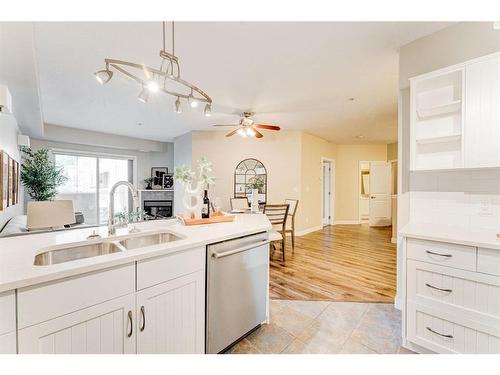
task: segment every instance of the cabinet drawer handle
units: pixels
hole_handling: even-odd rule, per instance
[[[427,250],[426,249],[426,253],[431,254],[429,255],[434,255],[444,257],[450,258],[454,255],[450,254],[443,254],[434,252]]]
[[[445,289],[434,286],[428,283],[425,284],[425,285],[430,288],[444,292],[451,293],[452,291],[452,289]]]
[[[133,332],[133,324],[132,315],[132,311],[129,310],[128,313],[128,318],[130,326],[130,330],[127,334],[127,337],[130,338],[132,336]]]
[[[427,330],[435,334],[446,338],[453,339],[453,335],[446,334],[442,334],[436,331],[429,327],[426,327]]]
[[[145,310],[144,306],[141,306],[140,310],[141,312],[141,316],[142,324],[140,328],[141,333],[144,330],[146,326]]]

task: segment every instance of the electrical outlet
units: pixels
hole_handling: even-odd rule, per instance
[[[485,197],[480,200],[478,208],[478,215],[485,216],[489,216],[493,215],[493,205],[492,198],[489,198]]]

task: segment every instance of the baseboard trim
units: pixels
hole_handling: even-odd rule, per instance
[[[402,309],[401,303],[401,299],[396,295],[394,299],[394,306],[396,309],[401,311]]]
[[[322,229],[323,227],[323,225],[313,227],[304,229],[296,232],[295,235],[300,237],[301,236],[317,231]]]
[[[334,225],[357,225],[361,224],[361,221],[357,220],[338,220],[334,222]]]

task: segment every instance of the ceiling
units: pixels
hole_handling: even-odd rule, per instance
[[[181,115],[173,112],[174,97],[158,94],[147,105],[137,100],[139,89],[135,83],[122,77],[117,72],[109,83],[103,86],[97,84],[92,73],[103,68],[105,57],[127,60],[157,67],[160,61],[158,54],[161,44],[161,24],[157,22],[53,23],[34,24],[34,47],[43,123],[79,128],[148,139],[168,141],[191,130],[209,130],[214,123],[234,123],[239,118],[234,114],[246,109],[256,112],[255,119],[261,122],[278,124],[285,130],[303,130],[336,143],[389,143],[397,140],[398,47],[450,25],[450,23],[416,22],[327,22],[320,23],[296,22],[176,22],[176,54],[180,60],[182,78],[198,86],[212,97],[214,114],[209,118],[203,117],[202,108],[190,109],[185,104]]]

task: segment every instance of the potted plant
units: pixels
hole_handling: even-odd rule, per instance
[[[147,190],[151,190],[152,188],[152,184],[154,179],[151,177],[149,178],[147,178],[143,180],[146,185],[145,189]]]
[[[27,147],[21,147],[22,156],[22,160],[20,176],[21,181],[25,187],[27,193],[32,200],[39,201],[43,201],[52,200],[57,194],[57,188],[64,183],[68,179],[64,175],[61,167],[57,167],[50,159],[49,154],[49,150],[44,148],[34,151]]]

